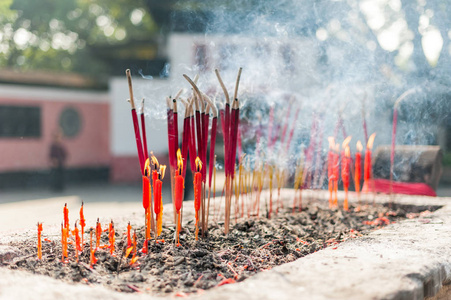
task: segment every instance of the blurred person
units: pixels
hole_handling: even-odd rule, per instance
[[[62,135],[60,131],[58,131],[53,134],[49,155],[51,167],[51,176],[50,181],[52,190],[56,192],[62,192],[64,189],[64,166],[67,156],[67,152],[62,142]]]

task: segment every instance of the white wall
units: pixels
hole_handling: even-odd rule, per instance
[[[166,110],[166,104],[165,99],[168,95],[169,87],[169,80],[149,80],[138,78],[136,74],[132,74],[135,103],[136,107],[140,107],[141,100],[143,97],[147,100],[145,106],[147,138],[149,151],[153,151],[157,154],[162,154],[167,152],[167,127],[165,118]],[[131,106],[126,100],[130,98],[127,80],[124,73],[124,77],[117,77],[111,78],[109,83],[110,87],[111,109],[111,152],[113,156],[127,156],[136,155],[137,151],[131,114]]]

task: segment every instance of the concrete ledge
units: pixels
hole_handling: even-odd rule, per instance
[[[293,299],[298,298],[319,299],[422,299],[427,296],[433,296],[439,291],[443,283],[451,280],[451,198],[437,198],[400,196],[395,199],[396,203],[422,205],[444,205],[440,210],[426,216],[393,224],[359,239],[349,240],[339,245],[336,249],[328,248],[295,261],[258,274],[242,282],[209,290],[195,297],[201,299]],[[67,299],[93,298],[130,299],[152,299],[152,295],[134,294],[121,294],[99,286],[90,287],[80,284],[69,284],[46,277],[0,268],[0,297],[35,298],[57,299],[62,297],[61,290]],[[376,202],[388,201],[388,196],[377,196]],[[166,204],[165,213],[170,216],[171,206]],[[292,191],[284,191],[284,196],[288,196]],[[0,245],[3,244],[4,238],[0,238]],[[308,190],[306,197],[313,194]]]

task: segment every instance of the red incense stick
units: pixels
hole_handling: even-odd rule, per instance
[[[129,69],[126,69],[126,74],[128,81],[129,90],[130,96],[131,110],[134,128],[136,142],[141,173],[143,173],[144,163],[144,157],[139,126],[137,115],[134,102],[132,84],[131,78],[131,74]]]
[[[144,161],[145,161],[149,158],[149,154],[147,145],[146,130],[145,122],[144,107],[144,97],[142,100],[142,109],[140,114],[141,120],[142,138],[144,154]]]
[[[188,153],[190,136],[190,121],[189,112],[190,108],[189,105],[186,105],[185,115],[184,120],[183,128],[182,143],[182,157],[185,162],[183,166],[182,175],[185,179],[186,174],[187,164],[186,162],[188,157]]]

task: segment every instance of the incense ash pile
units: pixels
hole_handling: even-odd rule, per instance
[[[337,244],[346,240],[358,237],[371,231],[402,219],[427,214],[437,207],[395,207],[391,210],[384,206],[363,206],[359,212],[351,205],[349,211],[329,209],[325,203],[311,201],[302,212],[292,213],[291,209],[282,209],[270,219],[266,218],[242,220],[232,226],[228,235],[223,235],[223,226],[212,224],[205,239],[195,240],[195,225],[193,221],[188,222],[180,233],[181,246],[176,246],[171,242],[176,230],[175,226],[163,226],[161,238],[169,242],[150,240],[147,254],[137,251],[135,262],[130,264],[132,257],[125,258],[127,243],[127,232],[115,232],[116,242],[115,255],[111,255],[109,247],[101,247],[110,243],[109,232],[102,232],[100,246],[95,255],[98,262],[90,268],[90,251],[89,242],[85,240],[84,250],[78,254],[80,259],[76,262],[74,244],[69,244],[69,255],[67,263],[61,263],[62,249],[61,241],[51,241],[45,238],[42,244],[42,260],[36,260],[36,239],[10,244],[20,252],[13,260],[3,263],[11,269],[23,269],[33,273],[46,275],[68,282],[73,282],[90,285],[102,285],[118,291],[127,292],[142,292],[157,295],[174,294],[179,296],[241,281],[257,273],[294,260],[327,247],[335,248]],[[138,248],[143,248],[146,231],[144,226],[136,229]],[[89,236],[90,231],[86,231],[84,236]]]

